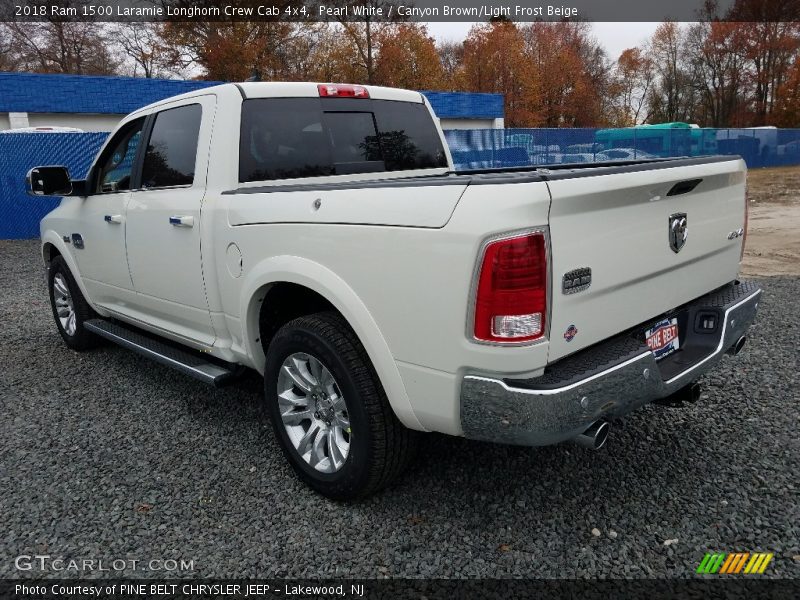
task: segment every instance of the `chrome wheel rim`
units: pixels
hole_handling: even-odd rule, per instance
[[[298,352],[290,355],[283,362],[278,376],[277,385],[278,404],[283,425],[294,448],[304,461],[316,470],[325,473],[334,473],[344,466],[350,450],[351,430],[348,409],[340,387],[330,372],[320,360],[306,353]]]
[[[77,325],[76,318],[72,297],[65,278],[62,273],[58,273],[54,276],[53,283],[53,298],[56,309],[57,316],[61,326],[68,336],[72,336],[75,334]]]

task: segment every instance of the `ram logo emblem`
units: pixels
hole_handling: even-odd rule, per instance
[[[688,225],[686,213],[676,213],[669,216],[669,228],[668,232],[670,248],[677,254],[685,244],[688,236]]]

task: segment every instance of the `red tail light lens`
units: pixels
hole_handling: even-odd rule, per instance
[[[369,98],[369,92],[364,86],[343,84],[318,84],[319,97],[339,97],[362,98]]]
[[[478,340],[494,342],[516,342],[536,340],[544,335],[547,304],[547,271],[545,239],[541,232],[490,242],[485,249],[478,282],[475,306],[474,336]]]

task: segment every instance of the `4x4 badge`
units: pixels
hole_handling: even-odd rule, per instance
[[[677,254],[685,244],[688,236],[688,225],[686,213],[676,213],[669,216],[669,228],[668,232],[669,238],[669,243],[672,250]]]

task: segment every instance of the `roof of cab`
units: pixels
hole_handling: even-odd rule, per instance
[[[233,90],[235,89],[235,84],[229,83],[226,83],[202,88],[188,92],[164,98],[141,107],[130,114],[132,115],[147,111],[153,108],[181,100],[207,95],[226,88]]]
[[[177,101],[210,94],[220,90],[232,90],[238,88],[237,93],[242,95],[245,99],[272,98],[319,97],[318,83],[314,82],[245,82],[241,83],[228,83],[204,88],[162,99],[134,111],[133,115]],[[367,88],[371,99],[424,103],[424,97],[420,92],[379,86],[366,85],[361,87]]]
[[[318,82],[244,82],[239,85],[246,98],[295,97],[319,97]],[[404,101],[420,103],[424,102],[420,92],[372,85],[363,85],[368,91],[372,99]]]

